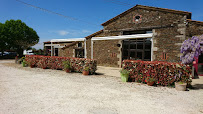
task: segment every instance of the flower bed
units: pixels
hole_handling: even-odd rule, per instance
[[[75,72],[82,72],[84,67],[89,67],[89,70],[90,74],[94,74],[96,70],[97,66],[97,61],[95,60],[88,59],[82,58],[78,58],[64,57],[48,56],[31,55],[26,55],[25,57],[25,61],[31,65],[35,67],[42,68],[55,69],[59,70],[63,69],[63,61],[69,61],[71,64],[72,70]]]
[[[161,62],[155,61],[149,61],[131,60],[124,60],[123,62],[123,66],[122,68],[130,71],[129,77],[129,81],[133,82],[135,81],[139,82],[146,83],[146,79],[149,77],[153,78],[157,81],[154,82],[159,85],[166,86],[174,85],[174,82],[179,81],[185,82],[189,84],[191,83],[191,79],[190,77],[191,73],[191,69],[189,66],[178,63]]]

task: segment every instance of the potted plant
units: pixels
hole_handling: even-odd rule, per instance
[[[156,80],[153,78],[150,77],[146,78],[147,85],[152,86]]]
[[[123,69],[121,70],[120,71],[121,79],[123,82],[127,82],[129,77],[129,73],[131,73],[127,70]]]
[[[71,71],[71,65],[69,61],[63,61],[63,64],[64,70],[68,73],[72,72]]]
[[[25,57],[20,58],[22,59],[22,66],[25,67],[27,66],[25,59]]]
[[[186,89],[187,83],[181,81],[179,82],[175,82],[175,86],[176,90],[181,91],[185,91]]]
[[[85,67],[84,68],[82,73],[84,74],[82,75],[89,75],[89,67],[87,66]]]

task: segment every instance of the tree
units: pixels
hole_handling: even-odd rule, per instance
[[[29,27],[23,22],[20,20],[9,20],[11,21],[6,21],[4,25],[4,32],[3,36],[4,34],[6,38],[6,43],[10,49],[14,49],[19,55],[20,56],[24,55],[23,54],[23,50],[38,43],[39,41],[39,37],[36,32],[36,31]]]
[[[188,39],[184,41],[181,47],[181,51],[182,55],[180,58],[182,63],[185,64],[190,64],[194,61],[194,57],[199,57],[199,54],[200,56],[203,52],[203,35],[201,36],[193,36],[193,37]]]
[[[1,56],[3,56],[3,53],[7,46],[6,43],[7,45],[6,40],[6,36],[4,35],[5,33],[4,28],[4,24],[0,23],[0,51],[1,53],[2,51]]]

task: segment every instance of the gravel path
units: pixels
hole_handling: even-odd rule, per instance
[[[21,65],[13,64],[11,60],[0,60],[0,114],[35,114],[44,113],[75,114],[79,113],[86,114],[126,114],[130,113],[155,114],[169,114],[173,113],[182,114],[203,114],[203,88],[187,91],[181,92],[177,91],[173,88],[163,87],[151,87],[144,84],[134,83],[124,83],[120,81],[120,78],[116,77],[111,77],[102,75],[84,76],[78,73],[66,73],[63,71],[46,69],[46,70],[41,69],[37,68],[21,67]]]

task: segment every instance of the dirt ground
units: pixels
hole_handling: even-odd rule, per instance
[[[193,82],[195,89],[191,89],[188,91],[177,91],[173,88],[165,87],[153,87],[138,83],[127,83],[121,82],[119,77],[100,75],[84,76],[79,73],[65,73],[64,71],[47,69],[43,70],[38,68],[21,67],[21,65],[14,64],[14,60],[0,60],[0,114],[33,114],[46,113],[53,114],[51,113],[68,114],[76,114],[80,113],[85,114],[129,114],[127,113],[136,114],[134,113],[143,114],[169,114],[173,113],[178,114],[203,114],[203,77],[200,77],[200,79],[194,79]],[[105,72],[109,72],[107,68]]]

